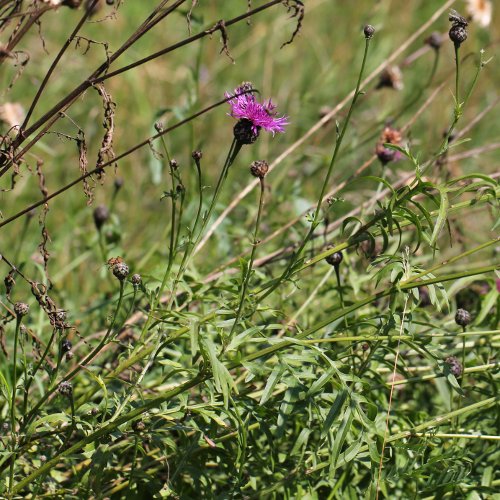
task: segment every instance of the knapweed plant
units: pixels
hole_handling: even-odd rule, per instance
[[[0,340],[0,498],[122,499],[157,498],[450,498],[496,498],[498,491],[500,297],[498,65],[499,13],[491,1],[336,2],[321,0],[155,0],[0,0],[0,63],[2,68],[0,114],[0,267],[2,272]]]

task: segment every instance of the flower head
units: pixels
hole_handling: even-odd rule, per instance
[[[253,94],[249,92],[242,94],[241,93],[252,89],[251,84],[246,83],[235,89],[234,94],[225,93],[226,98],[231,98],[228,102],[231,107],[231,111],[228,115],[250,123],[252,134],[258,135],[260,128],[273,133],[273,135],[277,132],[282,133],[286,132],[284,127],[289,123],[287,116],[278,117],[276,111],[276,105],[272,103],[271,99],[262,103],[258,102]]]
[[[402,154],[398,151],[385,147],[384,144],[400,145],[402,137],[400,131],[388,126],[384,128],[384,129],[378,142],[376,146],[376,154],[379,159],[384,165],[392,161],[396,161],[402,158]]]
[[[492,17],[492,2],[489,0],[467,0],[467,13],[471,16],[472,20],[476,22],[483,27],[487,27],[491,23]]]

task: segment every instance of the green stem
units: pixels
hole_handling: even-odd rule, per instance
[[[265,185],[264,178],[260,178],[260,190],[258,211],[254,229],[252,248],[249,261],[244,272],[239,304],[234,322],[229,335],[229,338],[231,338],[237,325],[240,321],[245,300],[250,278],[252,272],[255,255],[258,244],[258,235],[263,207],[264,199]]]
[[[177,287],[187,267],[195,249],[199,242],[208,224],[221,192],[229,170],[240,150],[242,145],[239,141],[233,139],[221,173],[218,179],[212,200],[206,213],[202,218],[202,224],[199,232],[195,239],[190,238],[188,243],[172,289],[170,296],[168,307],[170,308],[175,297],[176,293]],[[201,203],[202,199],[201,172],[199,172],[199,179],[200,203],[198,212],[193,229],[192,234],[194,235],[201,216]]]
[[[9,482],[8,493],[11,498],[14,476],[14,468],[16,457],[15,449],[16,447],[16,429],[15,410],[16,404],[17,382],[17,351],[20,327],[21,323],[21,316],[17,314],[16,320],[13,357],[13,374],[12,391],[10,411],[11,433],[11,440],[12,454],[10,462]]]
[[[365,46],[362,63],[352,101],[350,106],[340,134],[337,139],[329,166],[321,190],[310,229],[303,240],[299,248],[292,257],[285,270],[282,274],[266,292],[262,295],[261,300],[266,298],[288,278],[297,261],[300,259],[305,248],[312,237],[316,228],[320,223],[319,218],[325,195],[332,174],[336,163],[337,157],[345,135],[349,125],[354,108],[360,94],[360,87],[366,63],[370,41],[369,38],[365,40]]]

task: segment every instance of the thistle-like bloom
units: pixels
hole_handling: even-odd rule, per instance
[[[253,134],[257,135],[261,129],[271,132],[274,136],[276,132],[282,133],[286,132],[284,126],[288,125],[288,117],[284,116],[278,117],[275,110],[277,106],[272,103],[271,99],[262,103],[258,102],[252,93],[240,94],[246,90],[250,90],[252,88],[250,84],[245,84],[235,89],[234,94],[225,93],[226,98],[231,98],[228,102],[231,107],[231,111],[228,115],[237,119],[246,121],[251,123],[251,130]]]

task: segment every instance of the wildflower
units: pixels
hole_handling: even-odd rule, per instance
[[[471,316],[469,312],[467,310],[463,309],[457,309],[455,317],[455,321],[459,326],[466,327],[471,321]]]
[[[112,270],[114,276],[120,281],[122,281],[128,276],[129,272],[129,268],[126,263],[122,261],[117,263],[113,265]]]
[[[63,396],[67,397],[71,397],[73,392],[73,388],[71,383],[66,381],[64,381],[59,384],[58,388],[58,392]]]
[[[141,284],[142,280],[142,278],[140,274],[136,273],[131,277],[131,281],[134,286],[138,286]]]
[[[401,141],[401,133],[397,130],[388,126],[384,128],[384,129],[378,142],[376,146],[376,154],[379,159],[382,163],[384,165],[392,161],[398,161],[401,157],[401,152],[385,147],[384,144],[389,143],[389,144],[400,145]]]
[[[228,102],[231,107],[231,111],[228,115],[239,120],[234,129],[235,138],[243,144],[250,144],[256,141],[259,135],[261,129],[271,132],[274,136],[276,132],[285,133],[285,126],[289,123],[287,116],[278,117],[276,111],[276,106],[272,103],[271,99],[262,103],[258,102],[253,94],[248,92],[253,86],[249,83],[245,83],[235,89],[234,94],[225,93],[226,98],[231,98]],[[247,91],[244,95],[240,93]]]
[[[104,223],[108,220],[110,215],[109,210],[105,205],[100,205],[95,208],[95,209],[93,213],[94,222],[97,229],[100,230]]]
[[[467,29],[468,23],[466,19],[452,9],[449,16],[449,21],[452,22],[452,26],[449,31],[449,37],[454,43],[457,48],[467,39],[468,35]]]
[[[438,32],[432,32],[430,36],[425,39],[425,43],[435,50],[439,50],[443,42],[441,34]]]
[[[251,174],[255,177],[262,179],[264,178],[267,173],[269,169],[269,166],[267,162],[263,160],[253,161],[250,167]]]
[[[492,17],[492,2],[489,0],[467,0],[467,12],[473,20],[483,27],[487,27],[491,23]]]
[[[29,312],[29,306],[25,303],[21,302],[17,302],[14,306],[14,311],[18,317],[26,316]]]
[[[364,35],[366,39],[371,39],[374,35],[376,30],[375,29],[373,26],[368,24],[369,25],[365,25],[364,30]]]
[[[398,66],[387,66],[380,75],[379,81],[377,87],[378,88],[388,87],[398,91],[403,89],[404,87],[402,76],[402,72]]]
[[[340,265],[340,264],[343,260],[343,254],[339,251],[329,255],[325,258],[326,262],[331,265],[336,267]],[[329,245],[328,249],[334,248],[333,247],[333,246]]]
[[[450,356],[445,359],[445,362],[449,367],[450,372],[456,377],[459,377],[463,372],[463,367],[459,360],[454,356]]]

